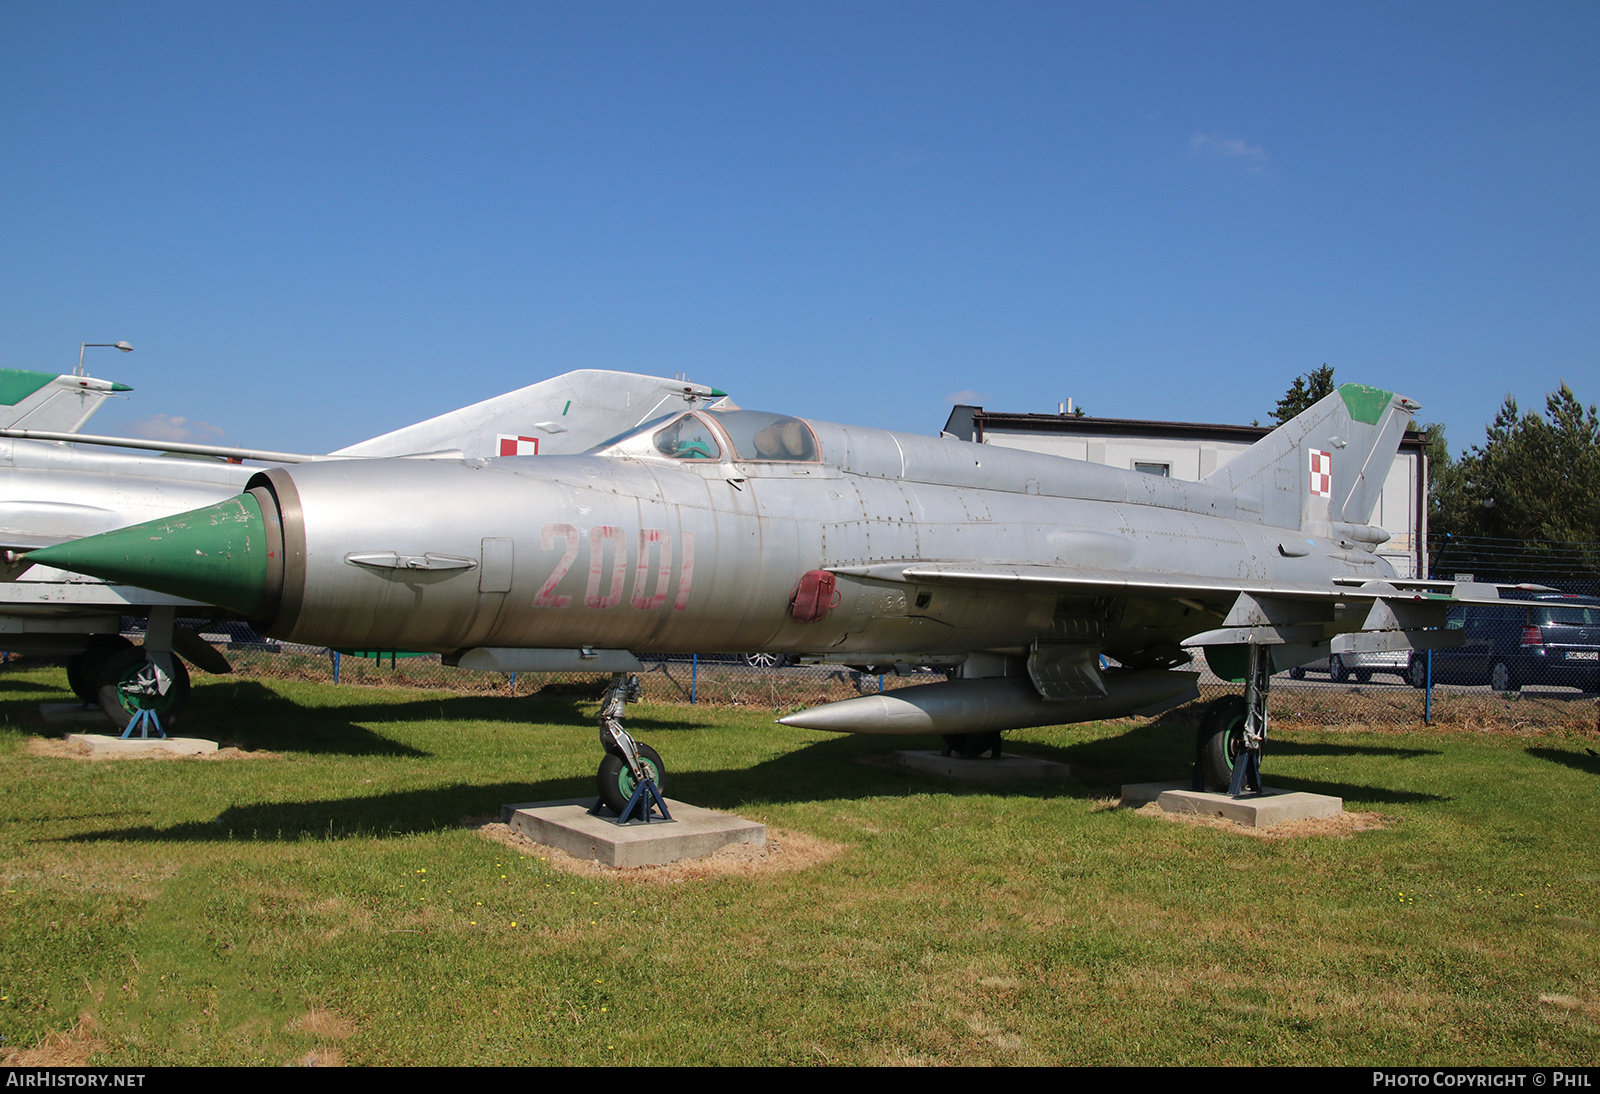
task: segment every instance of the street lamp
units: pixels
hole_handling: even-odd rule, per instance
[[[133,348],[130,343],[123,341],[113,343],[80,343],[80,359],[75,374],[81,377],[84,373],[83,366],[84,349],[90,347],[115,348],[123,352],[131,352]]]

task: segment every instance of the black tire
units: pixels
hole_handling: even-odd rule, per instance
[[[67,669],[69,687],[75,695],[86,704],[98,704],[100,676],[109,660],[122,651],[132,647],[132,643],[119,634],[101,634],[91,636],[86,650],[69,659]]]
[[[1413,687],[1419,689],[1426,688],[1428,681],[1428,670],[1426,655],[1412,657],[1408,666],[1406,677],[1408,683]]]
[[[1207,787],[1214,790],[1226,790],[1231,782],[1235,761],[1243,748],[1244,730],[1247,709],[1242,696],[1230,695],[1213,701],[1202,714],[1197,733],[1197,761],[1202,778]]]
[[[1332,654],[1329,659],[1329,673],[1331,681],[1335,683],[1345,683],[1350,679],[1350,674],[1341,656],[1337,654]]]
[[[177,722],[188,701],[191,688],[188,673],[182,661],[174,655],[170,658],[173,670],[170,686],[165,694],[155,694],[153,687],[154,666],[147,660],[144,648],[131,646],[117,653],[106,662],[100,674],[97,702],[117,727],[126,727],[140,709],[153,710],[165,731]]]
[[[597,776],[598,793],[603,804],[619,815],[626,806],[636,787],[636,781],[621,756],[609,753],[602,759]],[[664,778],[666,773],[664,764],[659,754],[650,746],[640,743],[636,743],[639,758],[642,765],[651,772],[658,792],[665,798]]]
[[[1290,669],[1288,672],[1290,679],[1298,681],[1306,678],[1306,670],[1304,666],[1297,666]]]
[[[1369,683],[1372,678],[1373,673],[1369,670],[1352,670],[1352,674],[1357,682],[1361,684]]]
[[[1515,677],[1508,663],[1503,660],[1497,660],[1491,665],[1490,674],[1490,685],[1493,690],[1499,692],[1515,692],[1521,688],[1521,683]]]

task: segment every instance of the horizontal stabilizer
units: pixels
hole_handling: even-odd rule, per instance
[[[85,376],[0,368],[0,426],[74,433],[103,405],[104,401],[118,393],[131,390],[127,385]]]

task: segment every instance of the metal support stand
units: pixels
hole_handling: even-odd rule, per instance
[[[635,823],[650,823],[654,821],[672,821],[664,800],[657,789],[653,780],[646,777],[638,780],[632,796],[616,822],[620,826]],[[595,807],[589,811],[597,816],[602,804],[597,800]]]
[[[598,716],[601,745],[608,754],[618,757],[627,767],[635,782],[635,788],[629,801],[618,817],[617,824],[648,823],[657,820],[672,820],[650,770],[640,762],[638,745],[622,726],[627,703],[640,699],[641,688],[636,675],[617,672],[603,694]],[[600,816],[604,807],[603,799],[597,799],[589,814]]]
[[[146,663],[133,679],[124,678],[117,682],[123,696],[134,697],[135,702],[159,704],[174,687],[175,672],[172,647],[176,608],[171,606],[155,606],[150,609],[143,650]],[[156,711],[150,707],[139,705],[120,738],[129,739],[137,728],[140,739],[149,739],[152,727],[157,737],[165,739],[166,735]]]
[[[129,723],[120,736],[124,740],[129,739],[135,729],[139,730],[139,739],[150,739],[150,729],[154,728],[157,737],[163,739],[167,737],[154,710],[148,709],[141,709],[136,711]]]
[[[1260,770],[1262,748],[1266,737],[1268,716],[1267,704],[1271,675],[1271,659],[1269,647],[1253,644],[1248,646],[1249,662],[1245,694],[1246,714],[1242,747],[1234,763],[1229,795],[1237,799],[1247,792],[1259,794],[1262,789]]]

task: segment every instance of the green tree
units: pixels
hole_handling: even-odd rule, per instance
[[[1485,443],[1462,454],[1461,459],[1433,469],[1430,503],[1430,541],[1435,552],[1451,552],[1440,569],[1467,570],[1495,580],[1538,580],[1559,584],[1600,573],[1600,417],[1592,404],[1585,409],[1565,382],[1546,398],[1545,414],[1522,413],[1510,395],[1486,431]]]
[[[1273,412],[1276,423],[1280,425],[1290,420],[1334,390],[1334,369],[1325,363],[1321,367],[1301,376],[1296,377],[1283,398],[1279,400]]]

